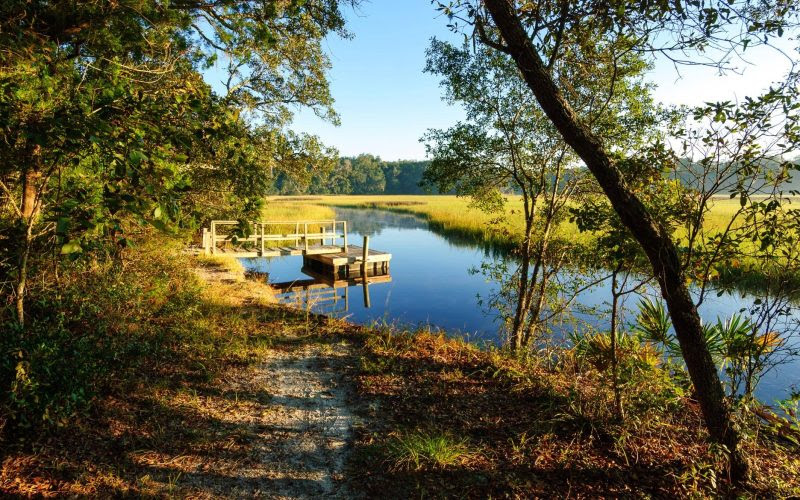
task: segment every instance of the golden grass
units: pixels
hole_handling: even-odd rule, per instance
[[[301,202],[293,201],[291,197],[281,198],[278,197],[274,198],[270,198],[262,212],[262,216],[264,221],[284,221],[307,220],[330,220],[334,219],[334,212],[330,207],[319,204],[315,204],[304,201]]]
[[[518,196],[508,196],[504,214],[488,214],[473,205],[469,199],[455,196],[437,195],[347,195],[345,196],[320,196],[313,200],[302,198],[303,202],[294,202],[291,197],[274,197],[269,199],[264,213],[276,220],[291,220],[313,218],[328,213],[333,216],[330,206],[361,208],[377,208],[420,215],[437,224],[446,231],[450,230],[484,236],[484,240],[500,242],[518,242],[524,230],[522,198]],[[590,237],[579,233],[575,225],[565,221],[558,229],[557,236],[567,237],[578,243],[590,241]]]
[[[198,255],[197,257],[198,263],[204,266],[232,274],[244,280],[244,268],[240,261],[236,257],[229,255]]]
[[[273,197],[268,200],[264,214],[275,220],[323,219],[335,217],[331,207],[375,208],[414,214],[424,217],[443,230],[477,237],[487,242],[501,245],[516,244],[521,241],[524,228],[522,197],[514,195],[506,196],[505,214],[487,214],[472,204],[469,199],[450,195],[342,195],[337,196],[291,197]],[[709,234],[723,230],[740,207],[738,198],[717,197],[712,200],[710,212],[706,215],[704,229]],[[576,225],[566,220],[559,225],[554,236],[564,241],[569,241],[580,246],[589,246],[596,236],[590,233],[581,233]],[[686,231],[680,227],[675,234],[679,239]],[[746,244],[744,250],[755,249],[755,244]],[[800,203],[800,198],[792,198],[793,203]],[[741,264],[747,264],[748,259],[743,259]]]

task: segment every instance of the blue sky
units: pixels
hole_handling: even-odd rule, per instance
[[[374,0],[364,3],[355,11],[347,14],[348,29],[355,37],[346,41],[336,37],[329,37],[324,44],[333,65],[330,80],[336,109],[341,118],[341,126],[337,127],[324,123],[309,112],[298,112],[293,128],[319,135],[327,144],[337,147],[342,155],[353,155],[364,152],[376,154],[387,160],[424,158],[424,148],[418,139],[429,128],[443,128],[454,124],[462,115],[459,109],[448,106],[441,100],[437,77],[423,73],[426,49],[432,37],[456,39],[446,28],[447,19],[439,15],[429,0]]]
[[[372,0],[363,2],[359,9],[347,13],[348,28],[355,38],[344,40],[335,36],[326,39],[324,45],[333,65],[330,75],[331,88],[337,110],[341,118],[341,126],[336,127],[320,120],[311,112],[299,110],[292,128],[317,135],[327,144],[338,148],[342,156],[350,156],[364,152],[378,155],[385,160],[424,158],[424,147],[418,140],[428,128],[445,128],[455,123],[462,115],[458,108],[446,105],[442,100],[437,77],[423,73],[425,51],[432,37],[459,40],[446,28],[447,20],[439,14],[429,0]],[[658,61],[651,77],[657,88],[655,92],[657,100],[670,104],[700,104],[707,101],[736,100],[764,89],[773,81],[781,77],[788,67],[788,61],[776,52],[768,49],[748,51],[748,58],[754,64],[737,63],[742,74],[719,75],[713,69],[698,67],[682,67],[679,74],[668,61]]]

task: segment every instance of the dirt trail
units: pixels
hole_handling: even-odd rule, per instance
[[[264,365],[252,383],[260,385],[272,395],[269,406],[271,410],[265,420],[266,428],[259,449],[263,456],[262,469],[253,472],[265,474],[273,491],[265,492],[280,498],[291,498],[344,496],[344,492],[339,488],[352,426],[352,415],[347,407],[345,390],[336,369],[348,352],[341,344],[325,350],[322,346],[306,345],[284,353],[278,353]]]
[[[343,376],[351,355],[350,347],[343,343],[327,343],[295,337],[282,337],[269,356],[261,363],[230,376],[225,383],[227,391],[246,394],[259,394],[259,398],[250,398],[233,411],[226,409],[224,418],[228,424],[251,428],[251,456],[256,458],[240,465],[228,464],[194,475],[191,480],[198,491],[213,492],[213,496],[273,498],[350,498],[342,479],[354,418],[347,404],[348,386]],[[222,282],[235,289],[232,293],[242,293],[243,303],[251,303],[252,282],[243,282],[230,272],[198,270],[198,274],[208,282]]]

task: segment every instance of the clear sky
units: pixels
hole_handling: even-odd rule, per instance
[[[346,40],[331,36],[324,42],[333,66],[329,76],[336,109],[341,117],[341,126],[335,127],[320,120],[308,111],[298,112],[293,129],[319,135],[324,142],[339,149],[341,155],[348,156],[364,152],[379,155],[383,160],[424,159],[424,148],[418,139],[429,128],[443,128],[454,124],[462,115],[459,109],[447,105],[442,101],[437,77],[423,73],[425,51],[432,37],[459,40],[446,28],[447,20],[439,14],[429,0],[373,0],[363,2],[357,11],[347,12],[348,28],[355,38]],[[735,100],[759,91],[781,76],[789,66],[787,60],[772,50],[753,51],[748,57],[757,66],[738,63],[744,74],[719,76],[712,68],[682,67],[679,75],[670,63],[660,61],[651,75],[657,86],[656,99],[669,104],[699,104],[706,101]]]

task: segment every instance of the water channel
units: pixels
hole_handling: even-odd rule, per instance
[[[372,209],[356,209],[336,208],[336,220],[348,220],[348,237],[351,244],[360,244],[363,236],[370,236],[370,248],[391,253],[391,280],[372,284],[364,291],[361,286],[287,294],[280,297],[284,302],[304,305],[307,301],[315,312],[343,317],[360,324],[386,323],[401,327],[427,326],[480,343],[499,342],[498,332],[501,326],[496,316],[485,306],[485,299],[496,290],[497,284],[488,281],[482,273],[471,271],[480,267],[482,262],[500,258],[497,252],[476,242],[441,234],[433,230],[424,219],[411,215]],[[779,366],[764,376],[756,392],[760,400],[769,403],[788,397],[793,386],[800,389],[800,358]],[[309,279],[301,271],[302,257],[242,259],[247,269],[267,273],[271,283]],[[716,321],[717,317],[725,318],[752,305],[754,299],[741,292],[734,291],[720,296],[711,292],[700,308],[704,321]],[[577,304],[602,310],[610,299],[610,284],[607,280],[579,294]],[[597,327],[604,327],[607,315],[600,314],[593,319],[584,316]],[[792,317],[784,319],[787,323],[798,321],[800,311],[794,309]],[[631,294],[627,304],[634,307],[639,298]],[[369,293],[369,301],[365,301],[364,292]],[[632,314],[625,319],[632,320]]]

